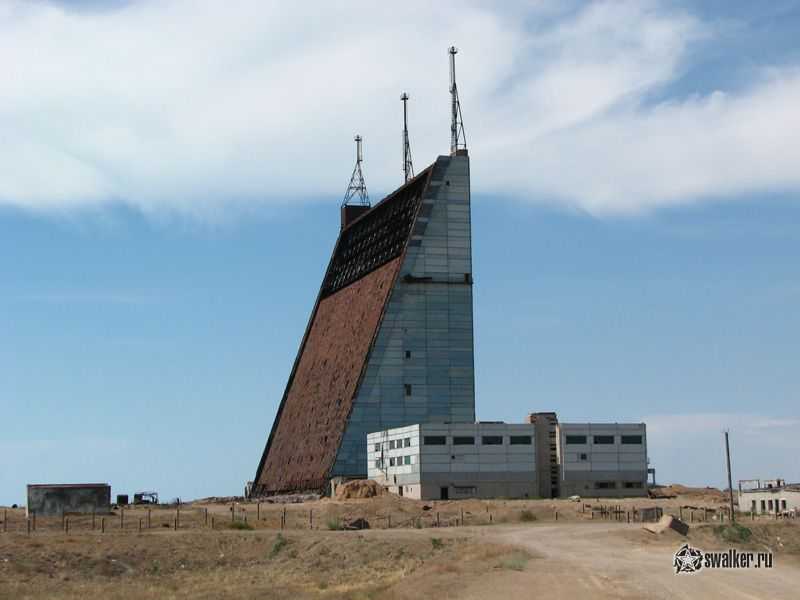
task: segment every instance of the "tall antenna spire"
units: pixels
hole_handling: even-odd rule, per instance
[[[460,103],[458,96],[456,81],[455,62],[455,56],[458,51],[455,46],[451,46],[448,50],[450,57],[450,83],[451,105],[451,154],[455,154],[460,149],[466,150],[467,148]]]
[[[414,177],[414,172],[409,139],[407,120],[407,102],[409,98],[407,93],[403,92],[400,97],[403,103],[404,126],[403,131],[403,160],[404,182],[408,182],[409,179]]]
[[[363,160],[362,153],[362,137],[357,134],[354,138],[356,145],[356,163],[343,201],[342,206],[347,206],[353,197],[358,196],[360,206],[370,206],[369,198],[362,170],[361,164]]]

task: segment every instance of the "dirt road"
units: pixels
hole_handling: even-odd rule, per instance
[[[610,523],[497,527],[485,534],[488,540],[517,545],[526,549],[534,556],[522,572],[503,572],[473,582],[458,594],[460,598],[542,598],[545,591],[548,598],[638,599],[643,598],[678,600],[683,599],[792,599],[800,597],[800,566],[792,559],[782,562],[778,556],[773,569],[715,570],[704,569],[700,573],[676,575],[672,566],[673,555],[681,543],[677,537],[648,539],[639,526]]]

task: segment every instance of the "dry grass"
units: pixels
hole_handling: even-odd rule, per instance
[[[426,581],[436,581],[464,573],[471,575],[488,570],[510,551],[507,547],[482,544],[454,531],[432,538],[429,531],[302,531],[278,532],[222,530],[209,531],[155,531],[141,534],[115,533],[66,536],[47,532],[30,538],[17,534],[0,536],[0,598],[142,598],[355,598],[394,597],[396,586],[412,573]]]

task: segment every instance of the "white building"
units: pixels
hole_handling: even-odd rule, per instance
[[[554,489],[563,497],[575,494],[596,497],[640,496],[646,494],[647,465],[645,424],[556,424],[554,439],[550,439],[549,430],[539,425],[539,435],[547,431],[548,440],[537,440],[537,424],[475,423],[431,424],[406,426],[368,434],[368,477],[386,486],[394,493],[419,499],[491,498],[498,497],[520,498],[549,497]],[[552,486],[550,472],[560,473],[560,485]]]
[[[561,451],[561,496],[577,495],[602,497],[646,495],[647,484],[646,427],[644,423],[627,424],[609,423],[600,424],[586,423],[559,423],[559,432]]]
[[[536,460],[534,448],[534,426],[530,424],[480,423],[460,423],[456,424],[419,424],[368,434],[368,477],[387,486],[392,492],[418,499],[448,499],[472,497],[537,497]]]
[[[794,516],[800,514],[800,484],[787,484],[781,479],[763,481],[749,480],[755,485],[743,486],[741,481],[738,497],[738,507],[741,512],[752,512],[756,514],[781,514]]]

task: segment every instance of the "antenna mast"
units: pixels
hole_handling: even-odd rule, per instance
[[[370,206],[369,198],[362,170],[361,164],[363,160],[362,153],[362,137],[357,134],[354,138],[356,145],[356,163],[351,178],[350,182],[346,191],[342,205],[343,207],[348,205],[353,197],[357,196],[359,201],[360,206]]]
[[[466,150],[467,148],[460,103],[458,96],[456,81],[455,62],[455,56],[458,51],[455,46],[451,46],[448,50],[450,57],[450,83],[451,105],[451,154],[456,154],[459,149]]]
[[[403,92],[400,97],[403,103],[404,126],[403,133],[403,160],[404,182],[408,182],[410,178],[414,178],[414,172],[409,139],[407,121],[407,102],[409,98],[407,93]]]

